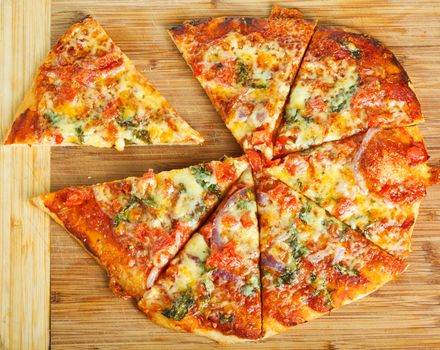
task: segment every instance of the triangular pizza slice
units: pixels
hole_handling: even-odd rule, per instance
[[[228,158],[222,161],[214,161],[182,169],[167,171],[155,174],[151,170],[140,177],[131,177],[123,180],[103,183],[89,186],[67,188],[35,198],[34,203],[47,212],[88,250],[107,271],[110,278],[110,286],[115,294],[122,296],[141,298],[145,290],[152,286],[162,268],[170,261],[203,221],[218,204],[230,187],[249,165],[244,158]]]
[[[331,27],[319,27],[313,36],[294,83],[275,145],[275,155],[282,155],[307,148],[327,141],[338,140],[375,127],[406,126],[422,122],[423,118],[420,106],[407,74],[394,55],[377,40],[364,34],[354,33],[350,29]]]
[[[309,321],[327,313],[333,309],[357,300],[374,291],[404,271],[407,264],[384,251],[363,236],[328,214],[321,208],[280,181],[270,178],[266,178],[259,181],[256,194],[258,199],[258,214],[260,225],[260,237],[263,313],[263,333],[266,338],[298,324]]]
[[[340,220],[352,227],[360,229],[367,238],[397,257],[406,257],[411,249],[411,234],[417,217],[419,205],[426,192],[426,187],[440,181],[440,170],[427,164],[428,157],[422,136],[416,126],[390,129],[371,129],[366,133],[356,135],[341,141],[329,142],[315,148],[299,153],[290,154],[282,160],[281,164],[271,167],[268,172],[318,204]]]
[[[314,20],[305,20],[299,11],[275,6],[269,18],[234,18],[224,17],[187,22],[172,28],[169,32],[176,45],[209,97],[228,128],[244,150],[255,149],[261,151],[268,159],[272,158],[274,132],[276,128],[294,77],[316,24]]]
[[[98,147],[114,147],[121,151],[126,144],[200,144],[204,139],[184,121],[161,94],[151,86],[125,54],[116,45],[95,19],[87,16],[84,20],[71,26],[50,52],[39,69],[30,91],[20,107],[5,143],[10,144],[20,143],[29,144],[74,145],[86,145]]]
[[[261,334],[261,309],[259,264],[259,236],[253,178],[249,168],[231,189],[228,195],[206,224],[192,237],[152,288],[146,292],[139,304],[140,309],[155,322],[166,327],[194,333],[209,337],[223,343],[230,343],[258,339]]]

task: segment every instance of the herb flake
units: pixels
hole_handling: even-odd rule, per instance
[[[179,321],[183,319],[194,304],[195,302],[194,298],[190,289],[189,289],[179,295],[173,302],[170,308],[165,309],[161,312],[165,317]]]
[[[339,263],[334,265],[333,264],[333,268],[339,272],[345,275],[356,277],[359,275],[359,271],[357,269],[353,268],[351,268],[343,264]]]

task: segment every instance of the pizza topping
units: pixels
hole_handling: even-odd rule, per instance
[[[271,255],[268,253],[262,253],[261,258],[261,264],[262,266],[273,270],[279,272],[284,272],[286,267],[285,264],[277,260]]]
[[[123,149],[126,143],[134,144],[181,143],[199,143],[203,141],[200,135],[191,128],[156,90],[151,86],[93,18],[88,17],[81,22],[74,24],[58,42],[40,67],[31,92],[34,102],[15,121],[6,143],[43,143],[67,145],[78,144],[99,147],[114,147],[119,150]],[[31,110],[34,114],[26,113]]]
[[[235,244],[232,242],[228,242],[220,251],[212,253],[209,257],[206,262],[206,266],[212,267],[233,273],[236,273],[242,264],[241,257],[236,253],[235,248]]]
[[[348,266],[341,264],[343,263],[338,263],[333,265],[333,268],[340,273],[345,275],[357,277],[359,275],[359,271],[354,268],[346,267]]]
[[[351,230],[315,204],[273,178],[261,176],[258,191],[274,194],[264,204],[259,202],[260,224],[260,239],[263,297],[263,314],[265,331],[273,331],[270,326],[275,322],[286,327],[307,321],[353,300],[374,290],[379,286],[393,278],[407,265],[392,257],[370,242],[359,233]],[[295,198],[298,205],[287,209],[282,207],[280,199],[282,195]]]
[[[240,18],[217,18],[193,22],[187,22],[180,26],[171,29],[170,33],[175,43],[192,69],[195,76],[206,91],[217,110],[234,136],[246,151],[253,149],[260,150],[269,160],[272,156],[272,141],[279,117],[292,80],[315,26],[315,22],[303,20],[298,13],[287,16],[273,16],[268,19]]]
[[[202,187],[204,189],[211,193],[215,194],[217,197],[220,193],[219,188],[217,184],[213,183],[212,182],[212,173],[203,165],[196,167],[191,167],[192,172],[195,177],[197,183],[199,183]]]
[[[400,128],[401,129],[383,130],[379,133],[375,133],[369,138],[363,151],[359,158],[359,169],[366,180],[367,184],[369,190],[393,202],[402,202],[413,203],[420,200],[425,194],[425,188],[429,181],[426,178],[424,167],[426,167],[427,155],[426,149],[423,143],[415,140],[414,138],[406,129]],[[363,140],[368,139],[368,133]]]
[[[358,228],[372,241],[394,255],[405,256],[409,253],[412,225],[403,224],[416,215],[417,205],[426,193],[426,187],[432,183],[432,168],[427,165],[426,151],[419,131],[415,126],[389,129],[370,129],[367,133],[361,134],[336,142],[330,142],[309,150],[289,155],[267,169],[270,174],[311,199],[353,228]],[[308,222],[305,208],[300,214],[300,219]]]
[[[275,155],[283,155],[326,142],[345,138],[371,128],[411,125],[423,121],[420,105],[409,83],[409,79],[396,59],[381,43],[367,36],[332,27],[321,27],[315,33],[308,48],[293,86],[275,145]]]
[[[258,229],[255,199],[252,191],[253,185],[252,173],[249,168],[241,176],[238,182],[233,185],[220,207],[198,233],[195,233],[151,289],[147,291],[139,304],[140,308],[155,319],[154,314],[160,313],[172,321],[172,325],[183,330],[190,331],[200,329],[243,338],[257,339],[261,332],[261,310],[260,285],[258,263],[259,259],[258,248]],[[244,226],[241,219],[245,216],[253,224]],[[221,239],[221,244],[214,244],[214,238],[217,234]],[[218,232],[214,233],[215,223],[219,218],[220,224],[217,228]],[[201,170],[202,178],[205,179],[205,171]]]
[[[180,321],[186,316],[188,312],[193,306],[195,301],[191,290],[189,289],[179,295],[173,302],[170,308],[163,310],[162,314],[168,318]]]

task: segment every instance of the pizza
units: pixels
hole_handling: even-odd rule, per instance
[[[166,327],[191,332],[212,338],[222,343],[228,343],[259,339],[261,335],[261,305],[259,263],[259,236],[253,178],[249,168],[243,174],[237,183],[233,185],[227,196],[202,228],[194,234],[183,249],[171,263],[152,288],[147,291],[138,305],[147,316],[157,323]]]
[[[202,136],[188,125],[157,90],[151,86],[125,54],[116,45],[95,19],[87,16],[84,20],[71,26],[50,52],[38,71],[30,91],[20,107],[5,142],[7,144],[87,145],[97,147],[113,147],[121,151],[128,144],[198,144],[204,141]]]
[[[278,134],[275,146],[276,155],[283,155],[329,141],[341,139],[364,131],[370,128],[404,126],[422,122],[423,117],[419,103],[406,73],[393,54],[377,40],[364,34],[356,33],[349,29],[332,27],[319,27],[314,34],[294,83]]]
[[[148,318],[162,326],[206,336],[223,344],[263,339],[320,316],[369,294],[400,275],[407,267],[407,257],[411,250],[411,237],[421,202],[429,186],[440,182],[440,167],[428,165],[428,154],[417,124],[423,122],[423,115],[407,75],[392,53],[374,38],[342,28],[320,27],[315,31],[316,21],[303,19],[299,11],[275,6],[269,18],[223,17],[186,22],[169,30],[170,35],[230,131],[245,151],[245,155],[158,173],[149,170],[143,176],[86,186],[70,187],[34,198],[34,203],[48,213],[74,237],[108,272],[111,290],[120,297],[136,299],[138,307]],[[70,28],[55,46],[39,70],[30,93],[21,107],[5,143],[44,143],[66,145],[79,144],[123,149],[126,144],[199,143],[203,140],[144,78],[93,18],[89,17]]]
[[[273,137],[292,82],[316,24],[314,20],[305,20],[299,11],[275,6],[269,18],[254,18],[242,17],[234,18],[224,17],[186,22],[181,25],[172,28],[169,32],[177,47],[211,100],[214,106],[228,128],[244,150],[255,149],[265,154],[267,158],[272,158]]]
[[[162,269],[176,254],[202,222],[217,205],[232,185],[249,166],[245,158],[227,158],[222,161],[214,161],[182,169],[167,171],[156,174],[150,170],[141,177],[132,177],[122,180],[87,186],[67,188],[34,198],[36,205],[47,212],[89,251],[107,271],[110,278],[110,287],[117,296],[141,298],[146,289],[151,287]]]
[[[368,240],[360,233],[351,229],[346,225],[326,213],[325,210],[296,192],[280,181],[269,177],[262,177],[258,183],[257,191],[260,234],[263,314],[263,333],[266,338],[298,324],[309,321],[343,305],[347,304],[372,292],[404,271],[407,264],[387,253]]]
[[[426,192],[426,187],[439,182],[440,169],[427,164],[428,157],[422,136],[416,126],[387,129],[371,129],[367,132],[339,141],[325,143],[321,146],[285,157],[280,164],[273,165],[268,172],[318,204],[339,219],[351,227],[360,229],[366,237],[395,256],[406,258],[411,249],[411,234],[417,217],[419,205]]]

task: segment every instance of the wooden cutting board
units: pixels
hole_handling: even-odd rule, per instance
[[[75,21],[87,14],[94,15],[124,52],[130,57],[153,85],[169,100],[191,125],[205,136],[207,141],[203,146],[179,147],[130,147],[123,152],[85,148],[56,148],[51,151],[51,164],[50,189],[55,190],[72,185],[89,184],[141,174],[150,168],[160,171],[189,165],[218,158],[224,155],[240,155],[241,150],[223,124],[203,91],[167,35],[166,28],[188,19],[221,15],[268,16],[272,1],[224,1],[220,0],[178,1],[121,1],[51,0],[51,45]],[[259,343],[230,346],[235,349],[250,348],[305,348],[335,349],[344,348],[434,348],[440,346],[440,185],[430,189],[422,205],[413,240],[413,252],[409,259],[410,267],[404,275],[363,300],[333,312],[329,315]],[[55,223],[50,224],[50,344],[53,349],[170,349],[219,348],[224,347],[204,338],[164,329],[147,320],[136,308],[134,303],[114,297],[108,288],[105,274],[89,255]],[[406,69],[414,84],[426,117],[426,123],[421,127],[433,164],[440,164],[440,1],[312,1],[274,2],[300,9],[306,17],[318,19],[321,24],[344,25],[372,35],[389,46]],[[28,26],[27,31],[39,29]]]

